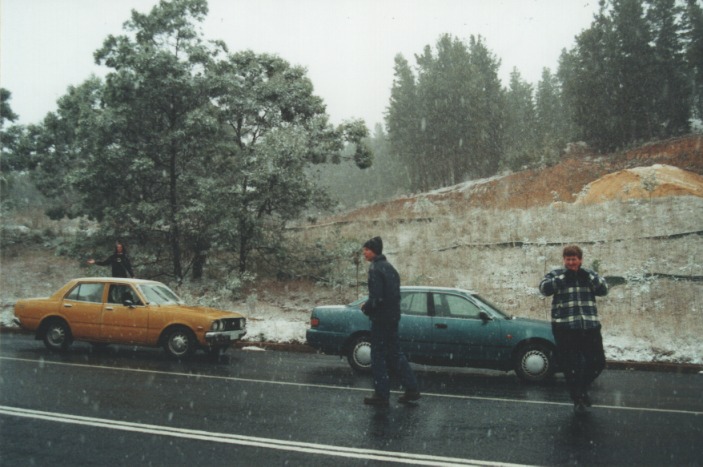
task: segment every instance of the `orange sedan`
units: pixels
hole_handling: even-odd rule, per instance
[[[190,357],[199,347],[217,356],[229,347],[232,342],[239,340],[246,334],[246,318],[240,314],[199,306],[187,306],[172,290],[162,283],[148,280],[119,278],[78,278],[70,281],[50,297],[19,300],[15,305],[15,321],[24,329],[35,332],[35,339],[44,341],[47,348],[53,351],[65,351],[74,340],[85,341],[97,344],[123,344],[155,347],[162,346],[170,356],[179,359]]]

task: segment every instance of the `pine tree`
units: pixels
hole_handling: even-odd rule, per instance
[[[506,97],[505,142],[505,152],[503,163],[514,170],[518,170],[535,162],[537,158],[537,133],[538,129],[535,106],[533,99],[533,87],[522,79],[517,69],[513,69],[510,78],[510,82]]]
[[[559,80],[548,68],[544,68],[537,89],[535,99],[537,135],[538,139],[537,146],[543,163],[550,163],[555,162],[560,153],[569,141],[573,140],[573,128],[571,122],[571,117],[568,113],[562,99]]]
[[[691,89],[688,78],[688,70],[684,54],[684,49],[681,35],[682,27],[679,23],[680,12],[676,5],[675,0],[650,0],[650,7],[647,13],[647,17],[654,35],[654,65],[650,73],[656,83],[656,87],[653,91],[653,109],[655,113],[658,130],[655,135],[661,138],[683,134],[689,131],[689,120],[691,113]]]
[[[688,0],[685,7],[683,18],[685,43],[686,41],[685,54],[690,78],[689,79],[692,84],[692,114],[703,122],[703,8],[698,0]]]
[[[612,65],[618,87],[612,103],[619,111],[617,122],[618,131],[613,140],[614,147],[622,146],[626,143],[647,141],[656,133],[657,124],[654,98],[658,93],[657,78],[653,72],[656,62],[654,53],[652,33],[646,20],[641,0],[614,0],[611,14],[616,48]]]
[[[419,99],[415,77],[406,59],[400,54],[395,57],[394,76],[389,105],[387,109],[385,118],[391,153],[403,162],[408,171],[411,182],[411,189],[416,190],[426,189],[429,185],[427,178],[428,168],[425,160],[421,155],[419,142],[424,128],[424,122],[419,110]]]

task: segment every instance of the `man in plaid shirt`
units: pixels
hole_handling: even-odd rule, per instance
[[[556,269],[546,274],[539,286],[540,292],[546,296],[553,296],[551,313],[552,319],[552,328],[557,348],[557,356],[574,404],[574,410],[578,413],[585,412],[591,403],[587,390],[606,365],[601,333],[601,325],[598,318],[595,297],[608,295],[607,283],[596,272],[581,267],[583,254],[581,249],[576,244],[564,247],[563,254],[564,268]]]

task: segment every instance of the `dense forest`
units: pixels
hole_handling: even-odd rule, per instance
[[[104,79],[92,76],[70,88],[57,102],[57,109],[35,125],[18,125],[11,104],[11,90],[2,89],[0,113],[3,220],[25,204],[27,183],[41,191],[45,211],[52,219],[79,218],[98,223],[93,231],[82,230],[66,249],[70,255],[118,237],[137,247],[147,275],[178,279],[203,277],[206,264],[211,275],[240,278],[265,264],[270,271],[293,257],[285,228],[291,221],[411,191],[423,191],[526,167],[538,167],[557,161],[569,143],[579,142],[604,153],[649,141],[690,133],[703,117],[703,8],[698,0],[604,0],[590,27],[576,35],[574,46],[563,51],[556,73],[545,68],[537,85],[525,82],[516,68],[505,85],[498,77],[500,61],[481,37],[471,36],[467,42],[445,34],[416,54],[413,62],[398,54],[384,123],[369,131],[362,120],[332,125],[306,71],[277,56],[243,51],[231,52],[225,43],[206,41],[196,27],[208,14],[207,0],[176,0],[161,3],[146,15],[134,10],[122,36],[108,36],[94,55],[96,62],[110,70]]]

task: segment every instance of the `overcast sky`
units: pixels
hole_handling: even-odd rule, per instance
[[[250,49],[260,53],[275,53],[293,64],[306,67],[318,95],[323,98],[334,124],[350,118],[363,118],[371,130],[376,123],[381,123],[389,100],[395,54],[401,53],[414,66],[414,54],[420,54],[426,45],[434,46],[440,34],[449,33],[467,42],[471,35],[483,37],[487,46],[502,62],[500,76],[505,86],[512,68],[517,68],[524,80],[536,85],[545,66],[556,72],[560,50],[573,47],[575,35],[590,26],[598,7],[596,0],[210,0],[208,18],[202,25],[205,39],[223,39],[232,51]],[[106,70],[94,64],[93,53],[109,34],[121,34],[132,9],[148,12],[159,0],[0,0],[0,85],[12,93],[10,104],[23,124],[40,122],[47,113],[56,109],[56,101],[72,85],[79,85],[93,73],[103,77]]]

